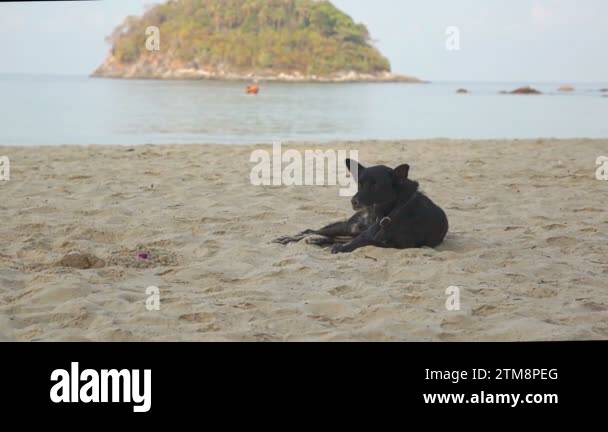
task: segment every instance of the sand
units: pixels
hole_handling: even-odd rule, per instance
[[[49,147],[0,147],[0,154],[11,158],[11,181],[0,183],[0,340],[44,341],[495,341],[608,339],[608,182],[595,179],[597,156],[608,155],[608,140],[571,140],[499,141],[429,141],[334,143],[332,149],[359,149],[362,162],[395,165],[405,162],[412,164],[411,177],[419,181],[423,190],[448,213],[452,229],[441,248],[402,251],[366,248],[349,255],[334,255],[303,242],[285,247],[270,243],[276,237],[345,218],[352,213],[348,198],[338,198],[338,187],[254,187],[249,180],[251,150],[270,146],[233,146]],[[446,289],[452,285],[460,288],[461,311],[446,310]],[[70,252],[88,254],[80,269],[57,264]],[[148,286],[160,288],[160,310],[147,310]],[[293,148],[310,149],[318,146],[302,144]]]

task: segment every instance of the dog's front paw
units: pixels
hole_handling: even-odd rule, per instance
[[[275,240],[272,241],[272,243],[283,245],[287,245],[291,243],[298,241],[292,237],[286,236],[275,239]]]
[[[333,254],[345,253],[346,251],[343,244],[337,244],[333,246],[331,252]]]

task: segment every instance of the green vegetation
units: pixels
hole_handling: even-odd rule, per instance
[[[322,76],[344,71],[373,74],[390,70],[390,63],[371,44],[367,28],[362,24],[358,24],[327,1],[303,0],[172,0],[167,3],[150,8],[141,18],[130,17],[108,37],[115,57],[122,63],[134,63],[148,53],[145,48],[145,29],[149,26],[156,26],[160,28],[162,54],[188,67],[200,68],[204,67],[221,68],[238,72],[268,70],[275,72],[299,72],[305,75],[317,75]]]

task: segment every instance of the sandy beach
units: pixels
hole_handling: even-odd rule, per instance
[[[323,148],[358,150],[362,163],[396,165],[406,162],[412,165],[411,178],[448,213],[451,229],[445,243],[436,250],[386,250],[366,248],[349,255],[336,255],[302,242],[285,247],[270,243],[274,238],[333,222],[352,214],[348,198],[338,197],[338,187],[260,187],[250,185],[250,153],[261,146],[172,145],[127,147],[114,146],[0,147],[0,154],[11,158],[11,180],[0,183],[0,340],[41,341],[507,341],[608,339],[608,183],[595,178],[597,156],[608,155],[608,140],[484,141],[433,140],[427,141],[333,143]],[[62,258],[73,251],[99,259],[88,270],[62,266]],[[446,311],[446,289],[452,285],[461,289],[461,311]],[[160,291],[160,311],[146,309],[146,287],[157,286]],[[299,144],[283,148],[316,149],[315,144]]]

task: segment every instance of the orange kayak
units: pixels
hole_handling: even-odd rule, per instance
[[[259,86],[255,84],[253,84],[247,86],[246,91],[247,94],[258,94],[259,92]]]

